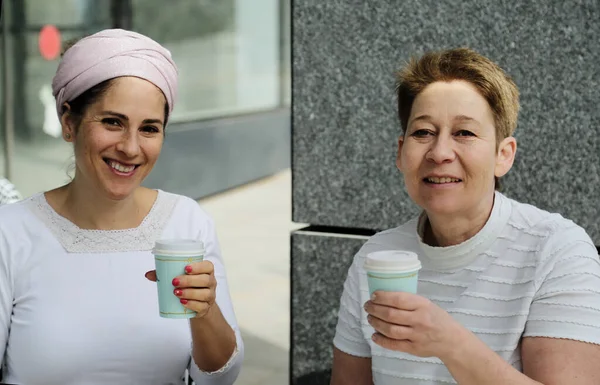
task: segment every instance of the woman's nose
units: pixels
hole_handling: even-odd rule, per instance
[[[133,133],[125,131],[122,138],[117,145],[116,149],[124,154],[128,157],[134,157],[138,155],[140,150],[138,141],[137,136]]]
[[[455,152],[452,143],[451,139],[446,138],[438,136],[433,142],[426,156],[427,159],[436,163],[441,163],[448,162],[453,160],[455,156]]]

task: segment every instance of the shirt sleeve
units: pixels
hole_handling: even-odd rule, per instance
[[[12,183],[6,179],[0,177],[0,205],[18,202],[21,198],[20,194]]]
[[[360,298],[359,271],[362,257],[356,256],[348,272],[340,302],[340,306],[338,314],[338,320],[333,343],[335,347],[344,352],[353,356],[362,357],[371,357],[371,349],[363,334],[361,323],[363,308]]]
[[[204,230],[201,238],[205,247],[205,260],[209,260],[213,263],[217,282],[216,297],[216,302],[226,320],[232,328],[235,333],[236,339],[236,346],[228,362],[220,369],[214,372],[205,372],[200,370],[192,358],[189,369],[190,375],[196,385],[233,385],[240,372],[244,356],[244,346],[235,315],[227,283],[226,273],[213,221],[207,215],[203,213],[208,219],[208,224],[204,226]]]
[[[11,274],[9,252],[6,242],[5,234],[0,226],[0,379],[2,370],[9,332],[13,305],[13,278]]]
[[[596,249],[589,237],[582,228],[575,226],[552,235],[540,254],[542,259],[536,279],[537,289],[532,302],[523,337],[548,337],[569,339],[591,343],[600,344],[600,260]]]

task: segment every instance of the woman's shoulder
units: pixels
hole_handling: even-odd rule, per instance
[[[35,196],[13,203],[0,205],[0,259],[8,258],[16,249],[21,253],[29,248],[33,247],[31,234],[39,234],[42,230],[43,224],[32,211],[32,207],[35,203]]]
[[[35,200],[38,199],[38,195],[34,195],[34,196],[12,203],[0,205],[0,231],[3,229],[7,229],[16,228],[22,225],[31,225],[36,223],[36,221],[31,221],[33,213],[30,205],[35,204]]]
[[[528,203],[519,202],[513,199],[507,198],[512,207],[509,225],[514,228],[523,232],[546,238],[554,236],[563,236],[566,234],[576,234],[579,236],[588,236],[584,229],[573,221],[556,212],[552,212],[538,207]]]
[[[511,246],[514,248],[535,251],[538,267],[546,264],[551,265],[560,260],[573,258],[576,254],[594,260],[598,258],[597,250],[591,238],[584,228],[573,221],[558,213],[548,211],[537,207],[533,205],[510,200],[512,207],[511,215],[508,223],[510,230],[520,235],[511,237],[517,245]]]
[[[213,219],[200,205],[196,200],[184,195],[159,190],[163,198],[164,203],[172,208],[172,214],[171,216],[174,221],[181,222],[192,221],[209,225],[213,225]]]

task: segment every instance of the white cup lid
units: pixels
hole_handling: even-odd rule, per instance
[[[418,270],[421,268],[421,264],[416,253],[408,251],[392,250],[386,250],[384,251],[380,251],[369,253],[366,258],[363,269],[376,272],[388,272],[411,271]]]
[[[198,240],[192,239],[163,239],[161,240],[157,240],[154,247],[153,252],[155,254],[167,253],[172,254],[191,254],[204,253],[204,247],[203,242]]]

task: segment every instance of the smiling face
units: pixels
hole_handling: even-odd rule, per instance
[[[61,119],[65,136],[74,142],[76,169],[74,183],[82,184],[93,190],[99,191],[109,199],[121,200],[130,196],[151,171],[160,154],[164,138],[165,98],[160,89],[148,81],[134,77],[122,77],[113,80],[107,91],[94,103],[88,106],[80,120],[78,127],[73,127],[73,119],[69,119],[69,114],[65,113]]]
[[[405,135],[400,138],[397,165],[403,174],[408,192],[413,201],[425,210],[428,215],[478,215],[479,210],[488,209],[494,193],[494,177],[500,177],[507,173],[512,165],[516,148],[516,140],[511,137],[504,139],[497,145],[494,117],[490,106],[473,85],[465,81],[453,81],[449,82],[435,82],[426,87],[415,99],[411,110]]]

